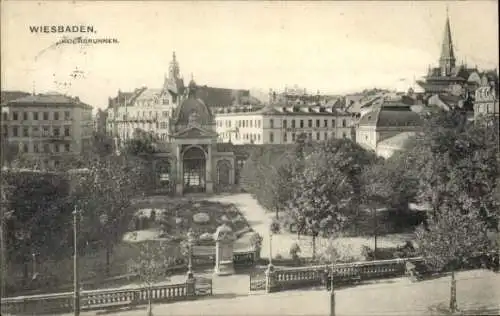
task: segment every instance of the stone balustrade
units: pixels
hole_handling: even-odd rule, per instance
[[[419,257],[410,258],[348,263],[331,265],[326,264],[322,265],[303,267],[280,268],[276,267],[266,276],[271,279],[266,283],[269,284],[268,292],[284,290],[303,287],[321,285],[325,278],[325,272],[330,279],[333,271],[333,277],[334,283],[353,283],[363,280],[396,277],[405,275],[405,265],[407,261],[415,262],[424,260]]]
[[[13,297],[11,298],[2,298],[1,302],[2,314],[49,314],[71,312],[73,309],[74,297],[72,292],[60,293],[41,295]],[[82,291],[80,295],[80,302],[81,310],[91,310],[106,309],[116,307],[147,304],[148,300],[148,287],[142,287],[140,288],[116,289],[111,289],[88,291]],[[196,296],[210,295],[211,291],[204,293],[195,292],[194,278],[191,284],[189,280],[185,283],[154,286],[149,288],[151,295],[152,302],[159,303],[157,302],[180,301],[190,299]]]

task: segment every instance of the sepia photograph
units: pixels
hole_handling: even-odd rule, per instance
[[[500,214],[499,41],[498,0],[432,1],[113,1],[0,0],[1,23],[0,244],[0,315],[115,316],[383,316],[500,315]]]

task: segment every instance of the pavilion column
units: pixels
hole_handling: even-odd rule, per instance
[[[181,145],[176,145],[176,194],[181,195],[183,194],[183,162],[181,149]]]
[[[213,188],[212,169],[212,163],[213,165],[212,158],[212,147],[213,146],[209,145],[207,150],[206,169],[206,192],[209,193],[213,193]]]

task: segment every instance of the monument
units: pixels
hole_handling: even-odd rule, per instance
[[[228,225],[224,224],[218,227],[214,235],[214,239],[216,242],[216,254],[214,271],[214,275],[230,275],[234,273],[233,256],[233,250],[234,242],[236,238],[231,228]]]

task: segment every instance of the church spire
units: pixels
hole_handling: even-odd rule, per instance
[[[441,76],[449,76],[452,70],[455,66],[456,59],[455,58],[452,40],[450,23],[449,18],[448,11],[447,7],[447,13],[445,26],[443,39],[441,51],[440,62],[439,60],[441,71]]]
[[[170,62],[169,71],[169,79],[178,79],[180,75],[180,68],[178,63],[176,59],[176,55],[174,50],[172,57],[172,61]]]

